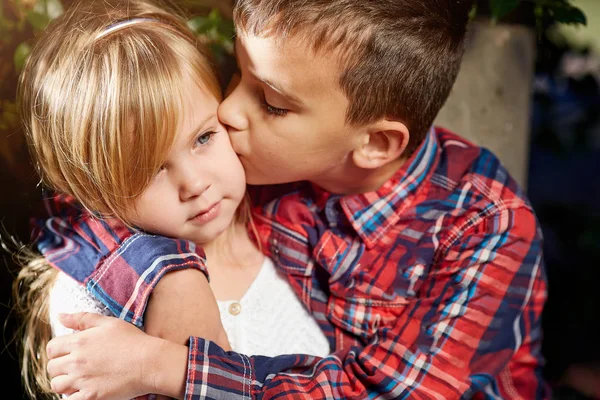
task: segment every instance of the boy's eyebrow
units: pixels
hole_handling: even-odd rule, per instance
[[[295,104],[301,106],[303,103],[295,96],[286,92],[278,87],[278,86],[269,80],[264,78],[259,77],[255,75],[256,79],[268,86],[273,90],[286,99]]]

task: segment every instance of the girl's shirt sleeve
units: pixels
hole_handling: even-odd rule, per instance
[[[195,268],[208,275],[203,251],[195,246],[193,242],[148,234],[131,228],[116,219],[100,219],[83,209],[69,196],[57,196],[47,200],[47,208],[51,214],[50,218],[34,221],[34,228],[37,248],[52,266],[62,271],[86,287],[89,292],[107,307],[116,316],[139,327],[143,326],[144,312],[151,294],[162,277],[168,272],[189,268]]]

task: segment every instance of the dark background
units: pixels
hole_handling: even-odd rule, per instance
[[[598,324],[600,299],[600,216],[600,90],[598,79],[600,70],[580,68],[566,72],[564,66],[567,59],[583,65],[593,63],[597,56],[585,48],[554,44],[543,35],[538,35],[537,58],[531,121],[531,144],[528,193],[541,224],[545,239],[544,247],[550,294],[544,315],[544,353],[547,360],[546,377],[554,385],[556,399],[589,399],[569,386],[574,386],[565,372],[572,366],[581,366],[588,371],[597,371],[600,354],[600,345],[595,328]],[[9,234],[25,243],[29,242],[29,218],[40,213],[41,188],[36,187],[38,180],[30,164],[21,131],[6,126],[0,139],[0,218],[4,238]],[[13,340],[18,322],[11,313],[11,284],[17,268],[8,252],[0,252],[0,320],[4,321],[0,358],[3,374],[1,399],[23,399],[17,353]],[[1,97],[16,90],[17,74],[0,75],[4,78],[0,82]],[[0,74],[5,62],[12,62],[14,48],[3,46],[0,40]],[[0,112],[6,112],[8,106],[0,101]],[[23,37],[32,36],[32,31],[24,30]],[[595,377],[600,384],[600,374]]]

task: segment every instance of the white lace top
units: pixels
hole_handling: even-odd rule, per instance
[[[248,355],[256,355],[273,356],[285,354],[309,354],[323,357],[330,353],[328,342],[318,325],[295,294],[286,279],[277,272],[273,263],[269,258],[266,258],[256,278],[239,302],[233,301],[218,301],[222,323],[234,351]],[[105,306],[88,293],[86,289],[64,273],[59,273],[50,295],[49,309],[51,325],[54,336],[60,336],[73,332],[60,324],[57,317],[59,313],[93,312],[105,315],[112,315]]]

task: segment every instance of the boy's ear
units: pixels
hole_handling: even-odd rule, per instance
[[[363,139],[363,144],[354,150],[353,155],[353,161],[357,167],[367,169],[376,169],[400,158],[406,148],[409,141],[409,130],[403,123],[399,121],[383,119],[374,123],[366,128]]]

